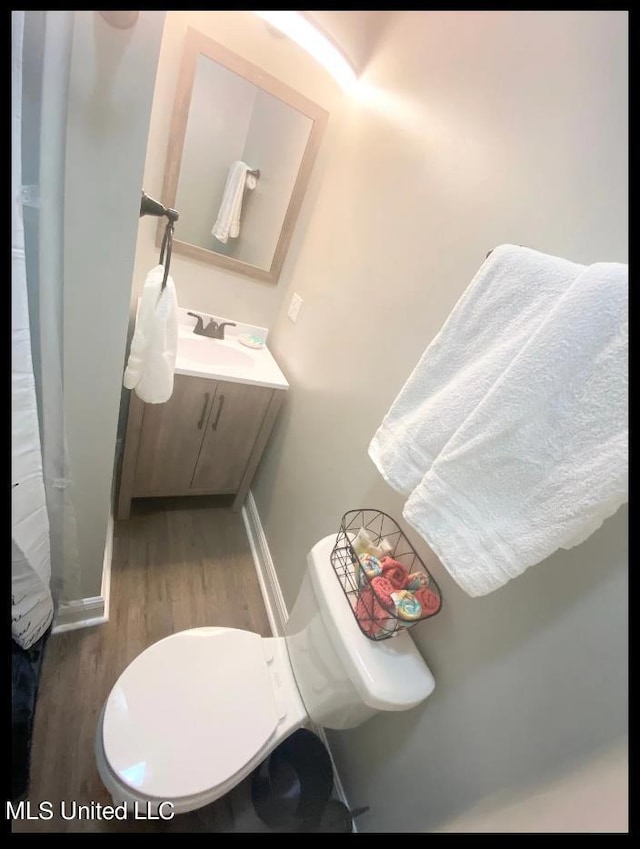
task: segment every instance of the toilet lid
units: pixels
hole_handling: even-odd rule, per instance
[[[278,725],[278,712],[260,635],[251,632],[224,628],[198,628],[175,634],[154,644],[137,657],[120,676],[107,699],[103,721],[103,741],[106,758],[122,782],[141,793],[165,800],[199,794],[220,785],[241,769],[262,749]]]

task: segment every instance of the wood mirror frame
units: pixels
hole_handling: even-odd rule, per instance
[[[328,118],[328,112],[287,85],[198,31],[189,27],[186,35],[171,121],[162,195],[162,201],[166,207],[174,207],[178,185],[191,99],[199,54],[204,55],[286,103],[309,118],[312,124],[275,249],[268,269],[179,240],[180,228],[178,221],[173,241],[173,251],[201,260],[249,277],[272,283],[277,283]],[[156,245],[161,245],[166,223],[161,219],[158,223]]]

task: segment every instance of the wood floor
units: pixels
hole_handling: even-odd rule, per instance
[[[134,501],[131,518],[115,524],[109,623],[52,636],[48,641],[40,685],[33,739],[30,798],[32,814],[45,799],[59,812],[61,802],[112,804],[112,800],[99,779],[94,758],[94,741],[99,712],[116,679],[130,662],[149,645],[177,631],[193,627],[217,625],[251,630],[267,637],[271,634],[241,516],[230,511],[227,500],[205,498]],[[13,832],[205,832],[233,830],[231,803],[227,797],[199,811],[175,817],[172,821],[129,821],[65,820],[58,816],[50,820],[14,821]]]

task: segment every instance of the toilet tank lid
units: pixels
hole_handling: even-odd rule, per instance
[[[317,542],[306,557],[316,597],[328,632],[351,680],[365,703],[376,710],[404,710],[419,704],[431,694],[436,686],[434,678],[408,631],[404,631],[389,639],[374,641],[364,636],[357,623],[349,601],[344,593],[329,558],[336,541],[336,535],[330,535]]]

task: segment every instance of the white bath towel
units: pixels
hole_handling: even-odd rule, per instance
[[[526,248],[510,245],[503,245],[494,249],[472,280],[440,331],[430,344],[384,418],[369,447],[369,454],[388,484],[402,494],[409,495],[416,487],[450,438],[483,398],[548,314],[550,308],[583,270],[584,266]]]
[[[584,540],[626,501],[628,490],[628,416],[627,383],[628,330],[628,266],[614,263],[598,263],[583,269],[553,305],[519,351],[511,351],[506,369],[459,424],[405,504],[403,516],[425,538],[449,572],[469,595],[476,596],[491,592],[561,547],[569,548]],[[479,333],[482,329],[480,316],[472,324]],[[504,345],[510,340],[505,328]],[[456,341],[450,338],[452,353]]]
[[[178,306],[174,282],[169,274],[164,291],[160,292],[164,269],[163,265],[158,265],[147,274],[137,312],[135,329],[123,381],[125,388],[134,389],[139,398],[147,403],[165,403],[171,396],[173,391],[174,373],[177,350],[178,328]]]
[[[248,182],[247,171],[250,170],[248,165],[241,161],[234,161],[230,167],[217,219],[211,231],[213,236],[219,241],[226,244],[229,238],[238,238],[240,231],[240,223],[243,198],[245,186],[255,187],[256,182],[253,176],[250,185]]]

